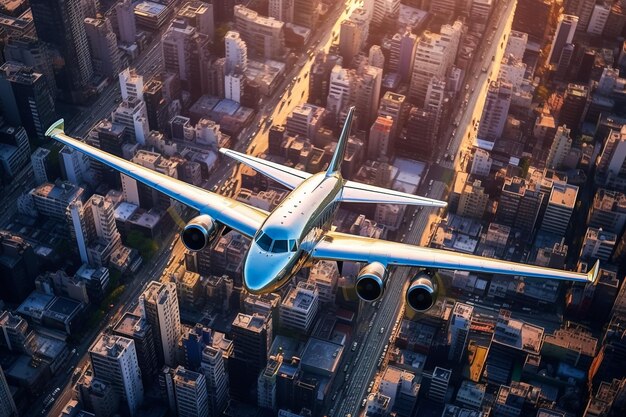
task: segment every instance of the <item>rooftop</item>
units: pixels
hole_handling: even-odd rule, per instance
[[[140,337],[144,336],[149,325],[143,318],[130,312],[126,312],[114,327],[114,331],[122,334],[129,337]]]
[[[249,315],[241,313],[239,313],[233,321],[232,326],[242,328],[254,332],[259,333],[265,329],[265,319],[262,315],[255,313],[253,315]]]
[[[314,372],[317,370],[322,372],[324,374],[335,372],[337,368],[343,352],[343,346],[327,341],[315,338],[310,338],[302,354],[301,361],[302,366],[303,366]]]
[[[526,323],[522,321],[510,318],[510,312],[506,310],[501,310],[498,318],[493,336],[493,341],[505,345],[533,354],[538,354],[540,350],[544,332],[543,328]]]
[[[113,335],[101,334],[94,344],[90,347],[89,352],[102,356],[107,356],[117,358],[121,356],[128,347],[134,342],[130,339],[121,336]]]
[[[590,335],[584,333],[576,329],[558,329],[552,334],[546,334],[544,340],[544,344],[550,344],[578,351],[583,354],[593,357],[596,351],[598,340]]]
[[[549,202],[550,204],[563,206],[569,209],[573,209],[575,204],[578,191],[578,187],[573,185],[565,184],[555,184],[550,195],[550,199]]]
[[[285,299],[283,300],[282,307],[303,310],[309,310],[313,304],[314,299],[317,295],[317,289],[315,285],[310,283],[300,282],[296,288],[292,288]]]

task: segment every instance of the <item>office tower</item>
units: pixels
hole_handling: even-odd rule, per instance
[[[238,69],[244,73],[247,69],[247,47],[245,42],[241,38],[239,33],[234,31],[228,31],[224,37],[225,47],[225,56],[226,60],[224,69],[227,74]]]
[[[482,24],[483,26],[487,24],[494,3],[493,0],[473,0],[471,4],[469,16],[470,20],[473,24]]]
[[[583,240],[580,254],[580,258],[591,261],[598,259],[605,262],[609,261],[617,242],[617,234],[592,227],[588,227],[585,236]]]
[[[457,212],[460,216],[482,219],[489,200],[489,195],[485,193],[485,189],[481,184],[481,180],[475,180],[473,183],[467,182],[463,188],[459,201]]]
[[[393,119],[389,116],[379,116],[374,123],[373,123],[369,132],[368,145],[368,159],[377,160],[383,157],[389,158],[393,152],[394,148],[391,138],[391,134],[393,125]]]
[[[2,105],[5,121],[16,126],[23,126],[30,137],[41,141],[45,140],[45,133],[47,129],[56,119],[56,114],[54,100],[48,84],[42,74],[36,72],[20,64],[7,63],[0,66],[0,104]]]
[[[17,353],[24,353],[32,356],[32,341],[33,331],[29,329],[28,323],[23,318],[8,311],[5,311],[0,314],[0,347],[9,351]]]
[[[18,304],[22,302],[35,287],[35,279],[39,272],[38,262],[32,246],[20,237],[11,234],[7,232],[0,232],[0,299],[10,303]]]
[[[430,4],[430,12],[436,15],[441,15],[441,16],[450,18],[455,14],[457,5],[457,0],[440,0],[438,1],[432,1]]]
[[[37,73],[41,73],[44,77],[45,82],[48,86],[48,90],[54,99],[56,99],[57,89],[52,62],[51,54],[45,43],[33,37],[26,36],[16,37],[11,36],[5,40],[6,44],[4,48],[4,56],[6,62],[18,62],[27,67],[33,68]]]
[[[615,2],[611,7],[610,12],[605,24],[602,36],[609,39],[618,37],[622,34],[626,21],[626,14],[624,10],[624,4],[619,2]]]
[[[253,57],[259,57],[267,59],[276,59],[282,55],[284,46],[284,23],[274,19],[260,16],[254,11],[242,5],[237,5],[234,7],[235,25],[235,30],[239,32],[241,37],[245,42],[248,48],[249,55]]]
[[[448,341],[450,345],[448,359],[453,361],[460,362],[464,355],[467,344],[472,317],[473,307],[469,305],[458,302],[455,303],[453,312],[448,327]]]
[[[579,19],[577,16],[569,15],[564,15],[560,15],[556,31],[547,60],[548,64],[558,64],[564,45],[572,43],[573,38]]]
[[[125,200],[146,209],[157,207],[161,209],[166,210],[171,206],[171,201],[169,197],[153,188],[131,178],[124,174],[121,174],[122,187]],[[177,165],[175,162],[165,159],[159,153],[141,150],[132,157],[132,162],[174,178],[178,178]]]
[[[164,34],[161,40],[163,56],[164,67],[166,71],[174,73],[178,75],[184,89],[191,93],[193,100],[201,95],[206,87],[203,72],[203,67],[209,57],[209,44],[210,40],[208,36],[200,32],[185,21],[180,19],[175,19]]]
[[[259,314],[249,315],[239,313],[232,323],[232,333],[235,357],[246,362],[250,373],[256,377],[257,373],[266,366],[269,349],[272,341],[271,320]]]
[[[339,50],[340,54],[343,58],[343,64],[348,66],[365,45],[368,37],[369,29],[369,23],[365,11],[362,9],[357,9],[350,15],[348,19],[343,21],[341,25],[339,37]]]
[[[358,69],[356,75],[356,93],[355,102],[356,108],[355,112],[357,116],[357,126],[364,130],[370,128],[376,116],[378,110],[380,93],[382,78],[382,69],[376,67],[365,65]]]
[[[157,374],[157,360],[155,344],[152,328],[145,318],[134,314],[130,312],[126,312],[115,325],[112,330],[114,334],[130,339],[134,341],[138,364],[141,371],[141,376],[144,384],[149,384]]]
[[[134,68],[127,68],[119,73],[119,81],[122,100],[128,100],[131,98],[135,98],[141,101],[144,100],[144,83],[142,75],[138,74]]]
[[[606,141],[603,149],[600,155],[596,176],[596,183],[605,186],[609,188],[622,189],[626,186],[626,126],[623,126],[620,131],[615,130],[611,130]]]
[[[386,19],[397,18],[400,7],[400,0],[368,0],[364,2],[363,7],[366,11],[373,26],[379,26],[384,23]]]
[[[479,125],[478,134],[478,138],[491,141],[495,141],[501,137],[505,125],[511,101],[512,93],[512,88],[510,84],[498,81],[492,81],[489,86],[481,119]]]
[[[569,153],[571,148],[572,140],[570,136],[570,130],[565,126],[559,126],[555,135],[546,160],[546,167],[550,169],[555,169],[560,168],[565,158]]]
[[[424,109],[434,115],[434,121],[433,132],[436,138],[438,138],[439,130],[443,119],[446,113],[448,100],[446,96],[446,82],[437,77],[432,77],[427,87],[427,90],[424,102]]]
[[[530,40],[536,42],[545,42],[547,31],[550,27],[550,17],[556,4],[553,0],[526,0],[517,4],[512,25],[513,30],[527,33]]]
[[[572,59],[574,58],[575,46],[574,44],[566,44],[563,48],[561,54],[557,67],[556,76],[563,79],[567,77],[571,69]]]
[[[4,374],[1,365],[0,368],[0,417],[17,417],[17,409],[15,404]]]
[[[205,377],[208,395],[208,404],[209,416],[220,416],[226,407],[228,400],[228,376],[226,372],[223,354],[221,350],[211,346],[207,346],[202,350],[201,371]]]
[[[406,124],[406,128],[399,137],[396,155],[416,160],[430,161],[434,153],[436,146],[436,138],[434,129],[435,121],[435,116],[433,113],[417,107],[412,107],[410,111]]]
[[[561,236],[565,234],[570,225],[570,219],[574,209],[578,192],[578,186],[560,183],[554,183],[541,226],[541,230]]]
[[[356,80],[353,72],[338,65],[335,65],[332,70],[330,76],[329,90],[327,100],[327,110],[334,113],[337,118],[344,109],[351,104],[351,99],[356,93]]]
[[[175,284],[170,282],[166,283],[151,281],[138,300],[142,310],[142,315],[152,327],[158,359],[158,363],[165,363],[168,367],[176,363],[176,353],[178,342],[181,332],[180,316]]]
[[[200,33],[206,35],[211,39],[213,39],[215,30],[214,20],[213,5],[212,3],[196,0],[186,1],[175,18],[185,20],[188,24],[192,26]]]
[[[45,182],[49,182],[48,174],[49,168],[51,162],[50,157],[51,151],[45,148],[39,147],[31,155],[31,163],[33,167],[33,171],[35,180],[35,185],[39,185]]]
[[[379,69],[383,70],[385,65],[385,58],[382,50],[379,45],[374,45],[370,48],[368,58],[368,64]]]
[[[601,36],[603,32],[609,16],[611,9],[610,4],[596,4],[593,9],[586,31],[590,34],[598,36]]]
[[[30,148],[28,135],[23,127],[16,127],[5,125],[0,127],[0,144],[2,144],[2,152],[0,155],[0,165],[6,176],[13,177],[27,165],[30,152]]]
[[[268,16],[282,22],[289,23],[293,22],[294,10],[294,0],[269,0],[269,6]]]
[[[84,189],[68,182],[56,184],[46,183],[35,188],[29,192],[33,200],[35,207],[39,214],[49,217],[62,222],[66,222],[66,211],[69,205],[76,201],[83,201]]]
[[[134,341],[123,337],[114,335],[100,334],[95,343],[90,347],[89,352],[91,363],[95,377],[112,385],[114,390],[126,405],[131,416],[137,415],[138,408],[143,402],[144,391],[141,379],[141,371],[138,364]]]
[[[504,56],[512,55],[516,59],[521,61],[523,59],[528,41],[528,34],[524,32],[511,31],[507,40]]]
[[[336,64],[342,60],[338,55],[330,55],[323,53],[318,53],[316,56],[310,71],[309,84],[309,93],[308,102],[317,105],[326,106],[327,98],[329,92],[330,76],[332,70]]]
[[[111,26],[109,19],[105,17],[103,18],[86,18],[84,21],[85,30],[92,59],[93,68],[94,74],[108,78],[112,78],[119,73],[121,65],[121,53],[117,46],[117,38]]]
[[[151,79],[144,87],[143,92],[146,108],[149,130],[165,131],[169,119],[168,114],[168,105],[163,94],[163,84],[159,81],[155,79]]]
[[[489,153],[485,150],[479,148],[475,148],[474,155],[472,160],[472,164],[470,169],[470,173],[479,176],[488,176],[490,172],[493,161]]]
[[[622,232],[626,223],[626,195],[618,191],[611,191],[606,189],[600,188],[596,193],[591,207],[588,214],[587,223],[589,227],[600,228],[606,231],[615,233],[619,236]]]
[[[91,159],[83,153],[71,148],[64,146],[59,153],[61,174],[63,178],[75,184],[85,184],[83,183],[95,184],[93,174],[90,169],[91,163]]]
[[[445,402],[445,399],[449,384],[451,375],[452,374],[451,370],[444,369],[444,368],[437,367],[433,370],[429,392],[429,398],[437,402],[441,403]]]
[[[496,214],[496,218],[499,223],[509,226],[514,227],[519,230],[525,235],[530,237],[534,230],[538,214],[544,198],[543,194],[537,189],[535,185],[524,179],[517,177],[506,178],[502,188],[501,196]]]
[[[567,15],[572,15],[578,18],[578,22],[577,27],[574,29],[581,32],[587,30],[596,2],[595,0],[566,0],[563,2],[564,12]]]
[[[378,110],[378,116],[388,116],[392,118],[393,124],[391,135],[392,139],[396,139],[398,135],[400,127],[404,126],[410,108],[406,100],[406,96],[388,91],[387,91],[381,99]]]
[[[204,375],[186,369],[178,365],[173,374],[173,381],[177,408],[179,417],[208,417],[208,402],[206,384]]]
[[[399,73],[403,82],[409,81],[412,73],[415,53],[417,44],[417,36],[411,32],[407,27],[394,34],[390,42],[389,63],[389,71]]]
[[[120,0],[115,6],[116,17],[120,43],[131,44],[135,43],[137,32],[134,11],[134,7],[131,0]]]
[[[319,307],[319,294],[315,285],[307,282],[299,282],[297,286],[291,289],[283,301],[280,307],[280,325],[285,328],[291,329],[307,335],[310,331]]]
[[[293,23],[297,25],[313,29],[317,25],[319,18],[320,0],[293,0]]]
[[[257,382],[257,403],[258,407],[271,410],[276,411],[277,407],[276,389],[277,375],[282,364],[283,360],[282,354],[278,354],[278,356],[271,356],[264,370],[259,375]]]
[[[588,88],[582,85],[572,84],[568,84],[563,100],[563,104],[558,117],[558,121],[559,125],[565,125],[573,131],[571,132],[577,132],[580,125],[583,120],[584,113],[587,102],[588,92]]]
[[[146,107],[145,103],[138,98],[130,96],[128,100],[123,100],[111,114],[112,123],[124,127],[124,135],[126,140],[130,142],[136,142],[143,145],[149,132]]]
[[[31,0],[30,5],[38,38],[54,46],[63,58],[64,66],[59,87],[71,101],[82,101],[86,96],[86,90],[93,74],[93,69],[86,35],[84,26],[82,10],[79,2],[67,0]]]
[[[322,124],[325,113],[325,108],[305,103],[302,105],[294,107],[287,117],[285,125],[285,129],[288,134],[294,135],[300,135],[307,138],[314,139],[318,130],[322,127]]]

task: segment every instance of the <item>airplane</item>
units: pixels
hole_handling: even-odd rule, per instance
[[[198,211],[199,215],[188,222],[181,232],[181,240],[189,251],[200,251],[215,244],[220,236],[232,229],[252,240],[244,259],[243,280],[245,289],[252,294],[275,292],[288,283],[300,269],[318,260],[359,262],[365,264],[356,277],[355,291],[363,301],[374,302],[382,297],[389,275],[388,268],[392,266],[419,267],[419,271],[413,277],[405,294],[406,303],[417,312],[427,311],[437,300],[438,286],[432,277],[437,269],[464,270],[474,272],[593,283],[598,279],[599,262],[586,274],[518,263],[348,234],[331,230],[332,221],[341,203],[372,203],[401,204],[439,208],[447,206],[445,202],[343,179],[340,171],[348,141],[355,108],[350,107],[328,168],[324,171],[312,174],[221,147],[221,153],[252,168],[292,191],[273,211],[269,212],[195,186],[154,171],[98,149],[64,134],[64,119],[55,122],[45,133],[63,144],[82,152],[94,159]]]

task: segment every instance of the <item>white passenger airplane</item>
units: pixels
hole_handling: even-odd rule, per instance
[[[405,204],[432,207],[446,207],[445,202],[394,191],[343,179],[340,172],[354,113],[353,106],[349,111],[335,151],[327,170],[316,174],[311,174],[224,148],[220,149],[222,153],[254,169],[286,187],[292,191],[275,210],[268,212],[175,179],[107,153],[66,135],[62,118],[51,126],[46,135],[99,161],[187,205],[201,213],[186,225],[181,233],[181,240],[190,251],[198,251],[212,245],[222,233],[232,229],[252,239],[244,264],[243,275],[246,291],[255,294],[273,292],[284,286],[298,270],[316,260],[351,261],[365,263],[356,280],[356,292],[364,301],[376,301],[382,296],[388,277],[388,267],[396,265],[422,268],[413,278],[405,296],[408,304],[416,311],[425,311],[433,305],[437,296],[437,286],[431,279],[433,271],[439,268],[580,282],[596,282],[599,269],[599,262],[586,274],[516,263],[336,232],[331,230],[332,221],[341,202]]]

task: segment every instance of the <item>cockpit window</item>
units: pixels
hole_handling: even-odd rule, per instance
[[[275,240],[272,248],[272,252],[277,253],[282,253],[287,252],[288,248],[288,241],[286,240]]]
[[[269,251],[272,244],[272,240],[268,235],[263,232],[259,235],[259,236],[256,241],[260,248],[265,251]]]
[[[290,241],[289,239],[289,250],[292,252],[296,252],[297,250],[297,243],[295,239],[291,239]]]

